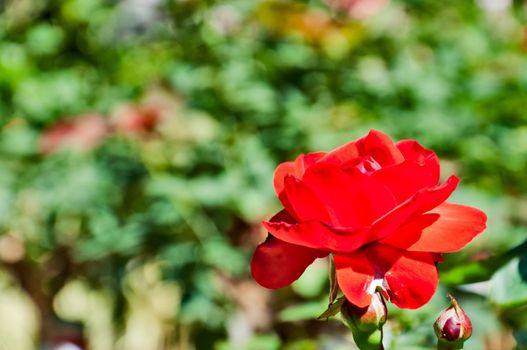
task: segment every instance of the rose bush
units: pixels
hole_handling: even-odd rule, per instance
[[[275,171],[274,180],[275,191],[285,208],[263,224],[270,234],[265,242],[257,247],[251,263],[252,274],[256,281],[264,287],[279,288],[287,286],[297,279],[314,260],[333,254],[338,285],[348,300],[359,307],[368,306],[376,289],[380,288],[384,296],[399,307],[412,309],[422,306],[433,296],[438,284],[437,264],[442,258],[441,254],[460,250],[486,228],[486,215],[478,209],[446,201],[459,182],[457,176],[451,176],[440,185],[440,161],[433,151],[424,148],[415,140],[402,140],[396,144],[385,134],[372,130],[367,136],[344,145],[328,153],[318,152],[299,156],[295,161],[280,164]]]

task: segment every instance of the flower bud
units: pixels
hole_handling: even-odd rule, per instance
[[[376,292],[373,296],[370,305],[364,308],[360,308],[345,300],[341,307],[341,313],[344,320],[350,327],[353,323],[353,326],[365,330],[368,329],[376,329],[380,328],[385,324],[387,317],[387,310],[386,305],[380,293]]]
[[[359,349],[364,350],[383,350],[382,342],[383,336],[383,332],[382,328],[386,321],[387,315],[387,311],[385,303],[380,293],[376,292],[373,296],[370,305],[364,308],[360,308],[345,300],[341,307],[341,313],[344,323],[351,329],[355,342]]]
[[[449,295],[451,302],[451,306],[441,312],[434,324],[434,329],[439,341],[446,343],[462,343],[470,337],[472,333],[472,325],[469,318],[453,297]]]

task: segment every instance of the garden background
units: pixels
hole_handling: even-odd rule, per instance
[[[525,26],[527,3],[508,0],[392,0],[361,0],[346,13],[322,1],[280,0],[2,0],[0,10],[0,350],[59,349],[59,344],[77,344],[77,348],[135,350],[208,349],[273,350],[354,349],[350,332],[336,320],[324,322],[314,320],[327,307],[327,261],[318,260],[291,288],[269,292],[250,278],[249,263],[252,252],[266,234],[260,224],[281,207],[272,190],[272,174],[277,164],[304,152],[328,150],[363,135],[374,127],[397,139],[413,138],[440,154],[443,175],[456,174],[463,180],[453,200],[483,209],[489,216],[488,229],[461,253],[449,254],[440,266],[440,287],[431,302],[419,310],[389,309],[389,320],[385,328],[385,349],[431,349],[435,343],[432,324],[439,311],[448,305],[447,292],[453,293],[473,320],[474,332],[465,349],[494,350],[527,349],[527,43]]]

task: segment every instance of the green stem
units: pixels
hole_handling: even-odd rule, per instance
[[[383,334],[382,326],[378,329],[370,331],[361,331],[357,329],[353,330],[352,328],[352,333],[357,347],[361,350],[383,350],[384,348],[382,344]]]
[[[437,344],[437,350],[463,350],[463,342],[455,343],[450,343],[439,340]]]

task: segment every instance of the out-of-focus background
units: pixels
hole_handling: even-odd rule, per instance
[[[165,0],[2,0],[0,10],[0,350],[113,350],[229,350],[286,350],[355,349],[349,333],[338,321],[320,322],[313,319],[327,307],[327,262],[319,260],[292,287],[271,292],[257,285],[250,278],[249,263],[253,249],[266,235],[259,223],[281,208],[271,186],[275,165],[309,151],[328,150],[377,128],[396,138],[414,138],[441,155],[443,175],[456,174],[463,180],[454,200],[484,209],[489,217],[489,229],[462,252],[448,255],[441,267],[441,285],[431,303],[416,311],[389,309],[385,349],[431,349],[435,341],[431,325],[440,310],[448,305],[447,291],[454,293],[474,322],[474,334],[465,349],[492,350],[527,349],[527,201],[527,74],[526,3],[512,0],[327,0]]]

